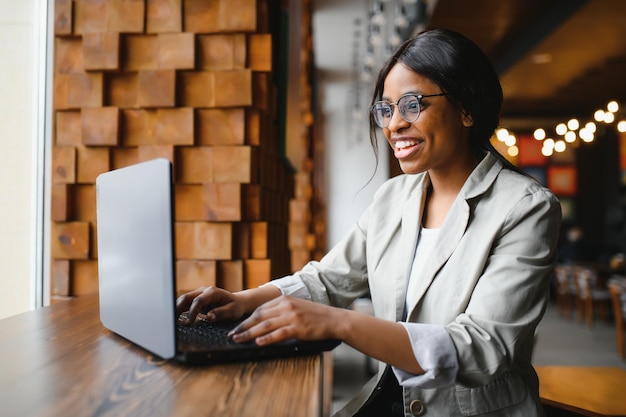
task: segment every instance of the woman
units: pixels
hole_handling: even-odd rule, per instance
[[[349,234],[319,262],[312,262],[293,275],[255,289],[232,293],[214,287],[198,289],[177,299],[177,312],[189,311],[189,321],[209,305],[208,318],[214,320],[239,317],[248,312],[254,313],[231,334],[235,341],[255,341],[260,345],[290,338],[311,339],[336,338],[381,362],[375,390],[370,385],[338,415],[376,416],[393,415],[469,416],[477,415],[530,417],[544,415],[538,398],[538,380],[530,362],[535,329],[544,314],[549,294],[549,281],[555,257],[561,215],[559,203],[549,191],[515,169],[490,145],[490,138],[498,124],[503,94],[498,78],[481,49],[460,34],[433,29],[405,42],[381,69],[374,93],[371,116],[373,147],[376,143],[376,126],[380,126],[404,174],[389,180],[378,190],[371,205]],[[370,293],[376,317],[345,309],[357,298]]]

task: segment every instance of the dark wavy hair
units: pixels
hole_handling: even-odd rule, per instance
[[[491,144],[490,139],[499,124],[503,99],[503,93],[498,76],[488,58],[478,46],[466,37],[454,31],[445,29],[434,29],[423,32],[404,42],[386,62],[379,73],[372,98],[372,105],[382,97],[385,79],[392,68],[398,63],[427,78],[439,86],[441,90],[447,94],[446,98],[456,105],[466,114],[470,116],[473,122],[469,134],[470,150],[480,160],[490,151],[509,168],[519,172],[521,171],[504,158]],[[377,126],[370,113],[370,139],[378,162]]]

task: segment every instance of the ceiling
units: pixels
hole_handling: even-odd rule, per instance
[[[461,32],[478,44],[490,58],[500,76],[505,98],[502,125],[519,130],[535,128],[541,122],[567,120],[572,117],[590,119],[596,109],[605,107],[609,100],[626,101],[626,0],[427,0],[429,19],[425,28],[448,28]],[[321,100],[331,99],[343,104],[331,91],[341,91],[341,84],[349,83],[354,66],[355,47],[362,47],[354,38],[359,31],[354,26],[363,20],[367,21],[373,2],[362,0],[313,0],[313,22],[314,44],[320,82],[334,86]],[[332,103],[321,107],[332,108]]]

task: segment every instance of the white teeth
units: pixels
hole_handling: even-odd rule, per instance
[[[411,146],[416,145],[417,143],[416,141],[402,140],[404,141],[399,141],[395,142],[395,147],[398,149],[400,149]]]

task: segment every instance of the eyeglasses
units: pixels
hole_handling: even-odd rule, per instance
[[[448,93],[440,93],[438,94],[425,95],[419,94],[407,94],[403,96],[395,103],[390,103],[386,101],[377,101],[371,108],[371,113],[376,124],[382,128],[386,128],[389,124],[394,112],[393,106],[396,106],[399,110],[401,118],[410,124],[419,118],[422,103],[422,99],[430,97],[444,96]]]

